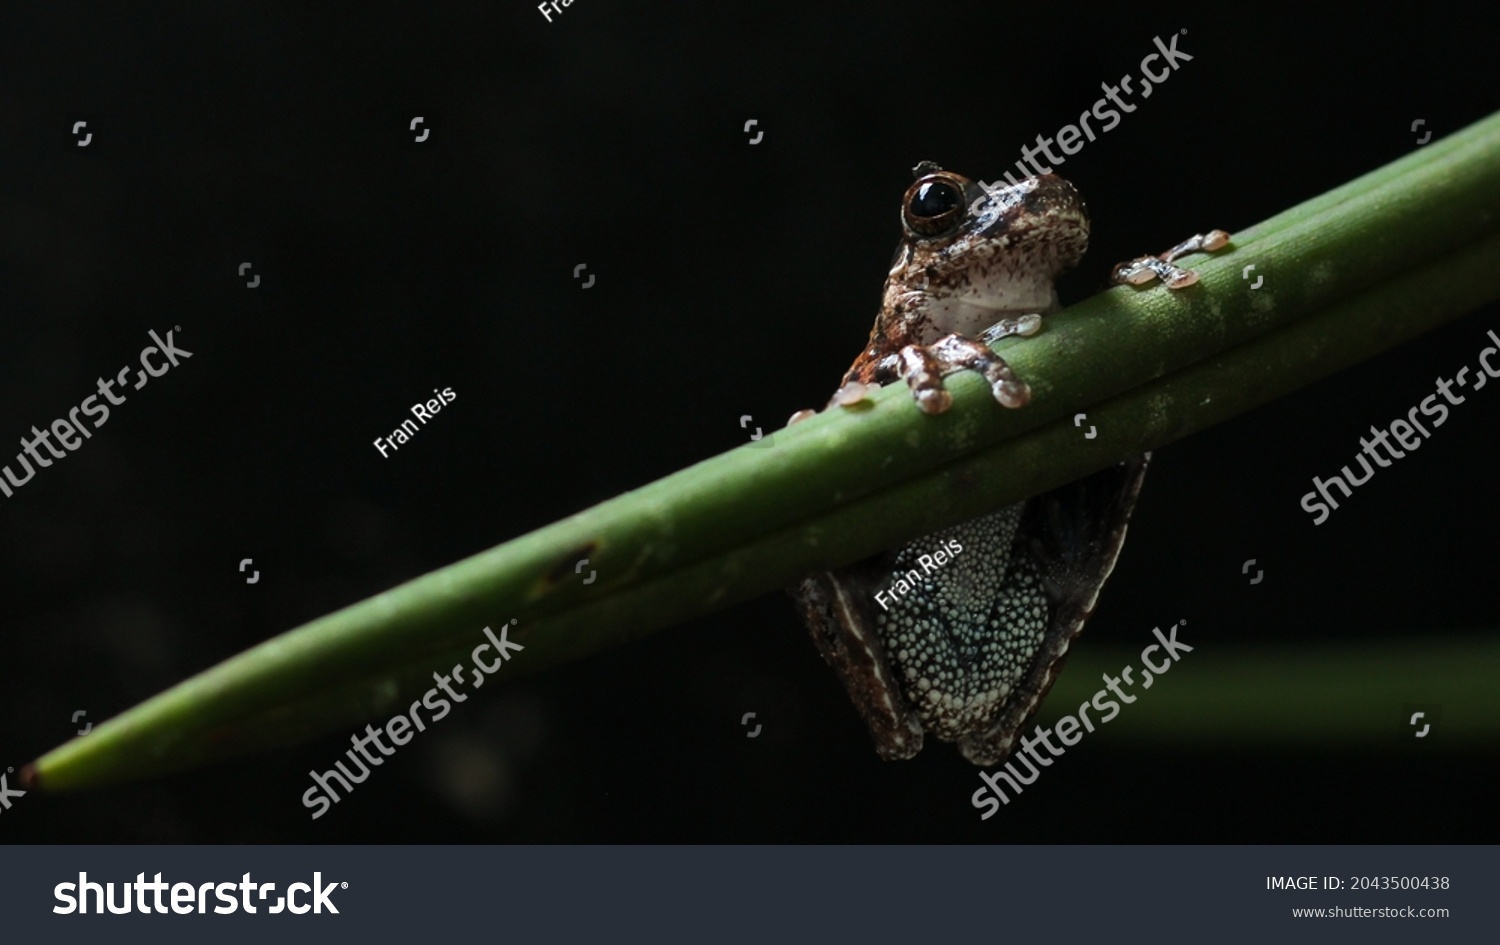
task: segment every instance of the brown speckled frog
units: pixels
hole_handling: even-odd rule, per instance
[[[1142,455],[1067,485],[834,572],[813,573],[791,588],[820,652],[840,676],[885,759],[910,758],[920,750],[925,732],[958,744],[963,756],[982,766],[1002,763],[1054,680],[1070,642],[1080,631],[1119,552],[1149,456]],[[856,404],[871,388],[905,378],[921,411],[939,415],[952,405],[942,378],[956,371],[973,370],[985,376],[997,401],[1006,408],[1023,408],[1031,396],[1026,382],[986,345],[1006,336],[1034,334],[1058,304],[1053,280],[1078,262],[1087,247],[1089,224],[1084,203],[1070,183],[1049,174],[1009,186],[984,185],[924,161],[902,202],[903,231],[869,343],[852,365],[828,406]],[[1215,229],[1160,254],[1115,267],[1112,281],[1137,284],[1159,277],[1174,290],[1196,282],[1195,274],[1172,265],[1181,254],[1225,246],[1229,235]]]

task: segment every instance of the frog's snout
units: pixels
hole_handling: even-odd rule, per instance
[[[1023,198],[1024,206],[1029,214],[1061,224],[1072,224],[1082,228],[1087,235],[1089,223],[1085,204],[1081,196],[1071,183],[1053,174],[1047,174],[1036,178],[1036,186]]]

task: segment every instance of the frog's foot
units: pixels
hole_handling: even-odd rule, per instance
[[[1205,234],[1198,234],[1180,243],[1159,256],[1143,256],[1129,262],[1116,265],[1111,273],[1111,283],[1141,285],[1159,277],[1170,289],[1177,289],[1192,285],[1198,281],[1198,276],[1195,272],[1172,265],[1179,258],[1192,252],[1210,252],[1220,249],[1229,242],[1230,236],[1227,232],[1215,229]]]
[[[1040,330],[1042,319],[1041,314],[1028,314],[1013,318],[1004,318],[981,333],[979,340],[986,345],[990,345],[1003,338],[1014,336],[1031,336]]]
[[[973,370],[982,374],[990,384],[993,395],[1004,407],[1017,408],[1026,405],[1030,396],[1029,387],[1015,373],[1005,361],[983,344],[956,334],[951,334],[929,346],[907,345],[900,352],[900,358],[908,384],[920,409],[927,414],[939,414],[951,407],[952,397],[942,384],[944,376],[962,370]],[[1022,316],[1013,330],[996,335],[1034,333],[1041,320],[1036,316]],[[1002,328],[998,324],[991,332]],[[1035,324],[1026,320],[1036,318]]]

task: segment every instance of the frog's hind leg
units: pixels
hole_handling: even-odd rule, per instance
[[[869,729],[878,754],[885,760],[904,760],[915,756],[922,748],[924,731],[916,714],[902,696],[899,681],[890,664],[871,607],[875,588],[889,573],[887,555],[837,571],[812,574],[788,589],[799,605],[812,638],[823,658],[837,673]]]
[[[1029,400],[1030,388],[1005,361],[983,344],[956,334],[951,334],[928,346],[908,345],[901,350],[900,357],[907,382],[920,409],[929,414],[940,414],[951,406],[952,398],[944,387],[943,377],[962,370],[972,370],[982,374],[990,384],[993,395],[1002,405],[1011,408],[1023,407]]]
[[[1047,597],[1048,626],[1041,644],[1035,651],[1023,678],[1012,689],[989,729],[967,735],[958,743],[963,756],[979,766],[1002,765],[1024,735],[1024,730],[1061,671],[1069,648],[1094,610],[1100,591],[1116,563],[1150,456],[1145,453],[1026,501],[1015,546],[1038,571]]]

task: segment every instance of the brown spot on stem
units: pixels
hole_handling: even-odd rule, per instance
[[[544,582],[548,590],[564,581],[573,578],[578,572],[579,562],[589,558],[594,554],[598,547],[598,541],[591,541],[585,545],[581,546],[563,557],[545,577]]]

